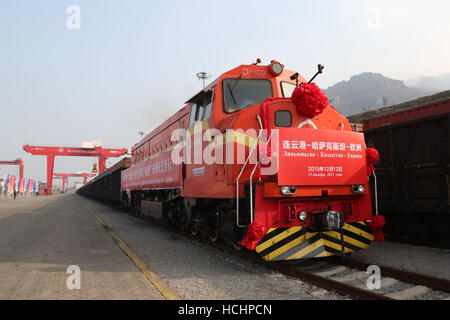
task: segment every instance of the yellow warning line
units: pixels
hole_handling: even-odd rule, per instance
[[[116,243],[118,246],[138,268],[154,286],[167,300],[180,300],[182,299],[174,289],[173,289],[163,280],[155,273],[151,270],[148,267],[122,240],[95,214],[95,212],[83,203],[83,204],[87,209],[95,218],[98,222],[107,232]]]

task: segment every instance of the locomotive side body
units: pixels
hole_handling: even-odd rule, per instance
[[[122,172],[122,204],[140,215],[148,215],[171,223],[195,234],[199,232],[214,241],[220,238],[238,248],[241,242],[267,260],[287,260],[343,254],[369,247],[373,237],[365,222],[372,219],[364,140],[363,134],[352,132],[349,122],[331,106],[313,118],[303,115],[290,97],[297,85],[290,77],[297,75],[274,60],[269,66],[243,65],[225,73],[189,100],[184,107],[132,148],[132,167]],[[305,79],[298,75],[298,83],[307,83]]]

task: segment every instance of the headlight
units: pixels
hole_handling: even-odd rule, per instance
[[[283,70],[283,67],[281,63],[275,61],[274,63],[273,61],[269,68],[271,72],[274,76],[277,76],[281,74]]]
[[[299,220],[304,222],[305,220],[306,222],[307,216],[307,212],[305,211],[300,211],[298,214],[298,218]]]
[[[282,186],[280,189],[281,193],[284,195],[292,195],[296,193],[297,191],[297,187],[295,186]]]
[[[362,185],[357,184],[359,185],[352,185],[352,192],[355,193],[364,193],[365,191],[365,186],[361,184]]]

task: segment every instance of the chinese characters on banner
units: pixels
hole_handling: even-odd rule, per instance
[[[360,133],[329,130],[321,130],[289,128],[279,130],[279,176],[278,181],[279,185],[341,185],[365,183],[366,177],[365,144],[363,135]]]

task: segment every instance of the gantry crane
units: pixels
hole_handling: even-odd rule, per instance
[[[24,145],[23,148],[25,151],[30,153],[34,155],[42,155],[47,156],[47,193],[51,195],[53,172],[54,164],[54,160],[55,156],[66,156],[89,157],[99,157],[99,173],[101,174],[106,168],[106,159],[112,157],[118,157],[123,155],[127,153],[128,149],[125,148],[121,149],[105,149],[101,147],[88,148],[72,147],[59,147],[37,146]]]
[[[92,177],[94,177],[98,174],[88,173],[54,173],[53,175],[53,179],[62,179],[63,183],[63,193],[65,190],[65,186],[66,184],[68,188],[68,178],[71,177],[82,177],[83,179],[83,184],[86,184],[87,182],[87,178]]]
[[[68,177],[62,176],[57,176],[53,175],[53,180],[57,179],[61,179],[62,181],[62,190],[63,194],[65,191],[65,187],[67,183],[68,186]]]
[[[18,165],[19,167],[19,179],[25,177],[23,176],[24,170],[24,163],[22,159],[18,158],[18,159],[10,161],[0,161],[0,165]]]

